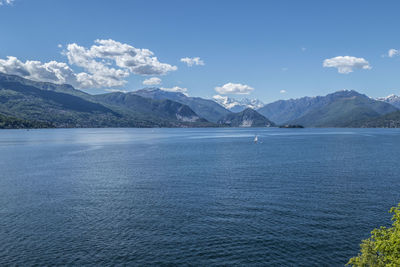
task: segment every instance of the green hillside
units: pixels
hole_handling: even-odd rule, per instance
[[[165,119],[172,125],[190,126],[191,124],[199,126],[215,126],[215,125],[200,117],[190,108],[186,105],[170,100],[157,100],[142,97],[133,93],[126,93],[117,92],[113,93],[103,94],[93,96],[95,100],[118,111],[126,116],[142,117],[154,121],[161,123]]]
[[[231,113],[227,115],[223,118],[218,121],[219,124],[225,124],[232,127],[268,127],[275,126],[275,124],[256,111],[250,108],[249,108],[237,113]]]
[[[49,123],[37,121],[30,121],[7,116],[0,114],[0,129],[14,129],[35,128],[51,128],[54,126]]]
[[[400,111],[396,111],[391,113],[374,118],[361,121],[357,122],[356,125],[357,127],[370,128],[400,128]]]
[[[299,124],[308,127],[356,127],[359,121],[361,121],[372,118],[378,117],[383,114],[387,114],[396,110],[396,108],[386,103],[373,100],[363,95],[356,95],[346,98],[340,98],[328,104],[313,110],[301,117],[290,122],[290,124]]]
[[[53,85],[49,83],[38,83],[13,75],[0,74],[0,114],[28,121],[39,121],[48,123],[56,127],[192,127],[215,126],[198,116],[188,107],[180,103],[172,101],[162,101],[147,99],[139,96],[119,93],[112,93],[94,96],[74,89],[67,85]]]
[[[182,93],[178,92],[169,92],[161,90],[158,88],[147,88],[133,92],[134,94],[139,95],[146,98],[150,98],[156,100],[170,100],[181,103],[189,107],[197,114],[201,117],[211,122],[215,123],[220,119],[225,116],[231,113],[231,112],[212,100],[200,98],[201,97],[190,97]]]

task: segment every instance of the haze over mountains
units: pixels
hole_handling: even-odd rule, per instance
[[[339,91],[325,96],[305,97],[297,99],[281,100],[264,105],[261,101],[245,99],[238,101],[228,97],[216,96],[213,100],[196,97],[191,97],[181,93],[165,91],[157,88],[146,88],[129,93],[115,92],[97,95],[92,95],[76,89],[69,85],[60,85],[51,83],[31,81],[15,75],[8,75],[0,73],[0,128],[35,128],[58,127],[270,127],[279,125],[290,124],[302,125],[306,127],[400,127],[400,98],[392,95],[386,98],[373,99],[354,91]]]

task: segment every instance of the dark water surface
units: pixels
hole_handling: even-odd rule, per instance
[[[390,224],[389,208],[400,202],[400,131],[387,129],[53,129],[49,130],[0,130],[0,265],[165,265],[187,264],[198,265],[248,265],[341,266],[358,251],[360,240],[367,237],[374,227]],[[254,134],[258,134],[260,143],[253,144]]]

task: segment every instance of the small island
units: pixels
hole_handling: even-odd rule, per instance
[[[294,125],[286,124],[288,125],[282,125],[278,127],[280,128],[305,128],[301,125]]]

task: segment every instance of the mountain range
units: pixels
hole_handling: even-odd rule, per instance
[[[27,128],[62,127],[229,127],[231,126],[217,121],[229,114],[236,115],[212,100],[204,99],[197,97],[189,97],[180,93],[168,92],[155,88],[147,88],[130,93],[115,92],[97,95],[92,95],[76,89],[69,85],[62,85],[28,80],[15,75],[0,74],[0,128]],[[258,119],[263,116],[254,111]],[[251,120],[251,116],[247,116],[246,120]],[[244,127],[250,125],[238,123]]]
[[[197,127],[214,125],[196,115],[187,105],[167,100],[153,100],[132,94],[111,93],[103,95],[91,95],[75,89],[70,86],[30,81],[14,75],[0,74],[0,114],[5,116],[33,122],[42,122],[57,127]]]
[[[116,92],[96,95],[92,95],[76,89],[69,85],[31,81],[15,75],[8,75],[0,73],[0,128],[37,128],[60,127],[271,127],[281,125],[300,125],[308,127],[400,127],[400,97],[394,95],[384,98],[373,99],[357,92],[345,90],[322,96],[277,101],[264,105],[261,101],[245,99],[238,101],[228,97],[220,96],[209,99],[188,96],[182,93],[165,91],[158,88],[146,88],[128,93]]]
[[[397,111],[397,108],[391,104],[385,102],[372,99],[365,95],[352,90],[342,90],[325,96],[309,97],[305,97],[297,99],[281,100],[268,104],[256,111],[269,118],[277,124],[299,124],[308,127],[355,127],[356,125],[363,128],[359,121],[364,121]]]

